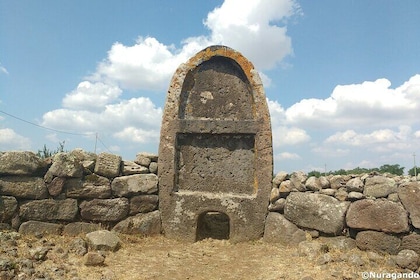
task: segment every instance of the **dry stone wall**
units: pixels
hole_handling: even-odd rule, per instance
[[[47,232],[60,234],[65,233],[72,235],[88,232],[102,228],[110,228],[123,233],[137,233],[146,235],[160,233],[161,229],[160,215],[158,209],[158,194],[157,155],[142,153],[138,154],[135,161],[123,161],[120,156],[106,153],[97,155],[78,150],[67,153],[60,153],[44,161],[31,152],[8,152],[0,153],[0,222],[3,228],[11,227],[21,232],[34,234]]]
[[[413,177],[386,174],[342,175],[326,176],[318,178],[308,176],[302,172],[295,172],[291,174],[280,172],[273,178],[273,187],[271,193],[268,217],[266,223],[264,238],[267,242],[277,242],[285,244],[296,244],[306,239],[305,233],[309,233],[312,237],[325,236],[347,236],[352,238],[360,249],[392,254],[396,254],[402,250],[408,249],[413,250],[420,254],[420,182]]]
[[[161,233],[161,216],[159,210],[159,187],[157,173],[157,155],[142,153],[138,154],[135,161],[123,161],[120,156],[105,153],[97,155],[78,150],[67,153],[61,153],[43,161],[31,152],[0,152],[0,229],[14,229],[24,234],[33,234],[46,233],[75,235],[107,228],[121,233],[150,235]],[[279,172],[274,178],[268,207],[269,213],[266,219],[263,240],[288,245],[297,245],[310,238],[339,236],[351,241],[360,249],[392,254],[396,254],[404,250],[411,250],[420,255],[420,182],[411,177],[377,174],[313,177],[308,177],[302,172],[287,173]]]

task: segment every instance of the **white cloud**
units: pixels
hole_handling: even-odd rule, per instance
[[[373,82],[367,81],[360,84],[344,85],[338,85],[334,90],[329,98],[325,99],[305,99],[295,104],[285,111],[287,122],[302,127],[322,129],[351,128],[359,127],[368,125],[373,127],[388,126],[397,126],[403,123],[408,124],[420,123],[417,116],[420,109],[420,75],[415,75],[401,86],[394,89],[390,88],[391,84],[388,79],[379,79]]]
[[[31,144],[31,140],[18,134],[12,129],[8,128],[3,128],[5,129],[0,129],[0,146],[2,151],[13,150],[15,149],[20,150],[30,150]]]
[[[121,140],[123,140],[127,142],[144,143],[158,142],[160,132],[158,129],[154,130],[145,130],[143,129],[130,126],[131,127],[126,127],[122,130],[114,134],[115,137]]]
[[[287,152],[283,152],[277,155],[275,155],[275,159],[280,160],[298,160],[302,158],[298,155],[299,154]]]
[[[223,4],[209,13],[207,18],[204,23],[211,31],[212,42],[224,44],[240,51],[254,63],[259,70],[274,68],[285,56],[292,54],[293,51],[290,37],[286,35],[287,29],[285,26],[280,26],[279,23],[283,22],[292,16],[300,13],[300,7],[295,1],[263,0],[250,1],[234,0],[225,0]]]
[[[116,100],[122,94],[122,90],[116,86],[113,86],[99,82],[93,83],[89,81],[84,81],[78,84],[76,89],[65,96],[63,100],[63,107],[73,109],[87,110],[91,109],[93,110],[102,108],[106,105],[111,103]]]

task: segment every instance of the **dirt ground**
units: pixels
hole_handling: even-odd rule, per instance
[[[195,243],[184,243],[168,239],[162,236],[150,237],[139,237],[127,235],[121,235],[121,248],[115,252],[105,252],[105,264],[101,266],[85,266],[86,257],[71,252],[70,245],[75,237],[49,236],[40,238],[30,237],[20,237],[16,242],[17,250],[16,258],[29,258],[28,253],[31,249],[44,246],[51,247],[44,260],[34,262],[34,271],[30,279],[113,280],[138,279],[203,279],[207,280],[218,279],[226,280],[231,279],[273,280],[284,279],[298,280],[323,279],[378,279],[361,277],[363,272],[385,272],[390,273],[403,271],[394,265],[390,265],[389,256],[383,256],[374,260],[365,252],[355,249],[345,252],[327,250],[314,256],[304,256],[298,252],[298,247],[287,247],[277,244],[270,244],[260,241],[232,244],[227,240],[206,239]],[[26,279],[22,276],[9,279]],[[355,255],[358,262],[351,261]],[[3,248],[4,253],[11,249]]]
[[[356,254],[366,262],[362,265],[356,265],[342,260],[341,252],[328,252],[331,256],[331,261],[325,264],[320,264],[319,257],[299,256],[297,247],[287,247],[265,243],[261,241],[232,244],[225,240],[216,240],[208,239],[191,244],[166,239],[162,236],[145,238],[139,238],[124,236],[122,248],[114,253],[110,253],[106,258],[105,267],[87,267],[79,263],[78,274],[81,279],[196,279],[226,279],[262,279],[266,280],[275,279],[317,279],[362,279],[362,273],[371,271],[378,272],[395,272],[402,271],[393,266],[387,265],[389,259],[385,257],[378,261],[370,261],[365,252],[361,252],[357,249],[352,249],[348,254]]]

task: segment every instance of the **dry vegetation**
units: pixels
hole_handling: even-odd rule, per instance
[[[365,252],[355,249],[345,252],[330,250],[326,246],[324,251],[314,256],[300,256],[297,247],[286,247],[276,244],[268,244],[260,241],[232,244],[226,240],[217,240],[207,239],[191,244],[169,240],[161,236],[145,238],[123,235],[121,248],[116,252],[106,252],[105,262],[103,266],[85,266],[85,257],[72,253],[69,246],[75,238],[56,236],[51,236],[39,238],[31,237],[22,237],[17,239],[16,270],[20,267],[18,259],[31,258],[29,250],[39,247],[46,247],[50,248],[44,260],[34,261],[34,271],[30,279],[99,279],[103,280],[144,279],[244,279],[306,279],[362,279],[361,273],[365,271],[384,272],[401,272],[401,270],[390,264],[389,257],[385,256],[375,260]],[[9,254],[10,244],[2,242],[2,255],[0,259]],[[22,278],[11,279],[27,279],[22,272]],[[9,279],[4,276],[0,279]],[[19,276],[19,271],[14,274]]]

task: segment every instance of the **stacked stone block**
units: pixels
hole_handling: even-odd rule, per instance
[[[48,159],[42,160],[31,152],[5,152],[0,154],[0,222],[3,228],[11,227],[23,232],[36,233],[43,232],[76,234],[95,230],[100,227],[113,228],[121,232],[148,234],[160,233],[160,217],[158,209],[157,155],[145,153],[138,154],[135,161],[123,161],[120,156],[107,153],[93,154],[78,149],[67,153],[59,153]]]
[[[375,173],[359,175],[333,175],[317,177],[308,177],[304,172],[295,172],[291,174],[280,172],[273,179],[273,187],[271,193],[269,210],[264,239],[270,242],[280,242],[286,244],[292,244],[304,240],[302,233],[306,232],[315,237],[320,235],[329,236],[346,236],[355,239],[357,245],[360,249],[392,254],[396,254],[403,250],[413,250],[420,255],[420,182],[414,177]],[[290,238],[286,240],[281,236],[285,232],[290,232]],[[274,228],[272,224],[281,225]]]

